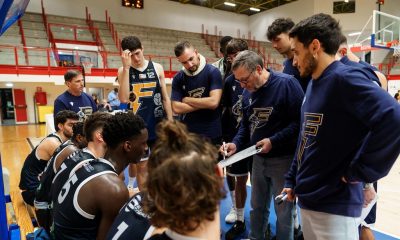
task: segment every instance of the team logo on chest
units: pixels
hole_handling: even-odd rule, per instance
[[[201,98],[203,93],[204,93],[205,89],[205,87],[200,87],[202,88],[199,88],[192,90],[188,92],[189,96],[195,98]]]
[[[273,108],[274,107],[267,107],[265,108],[253,108],[253,112],[250,116],[249,118],[250,124],[250,129],[251,133],[249,134],[253,135],[254,131],[258,128],[260,128],[264,127],[267,123],[271,114],[272,114]]]
[[[136,114],[138,110],[139,110],[142,103],[142,99],[144,98],[153,97],[154,92],[156,85],[157,87],[156,82],[149,82],[145,83],[136,83],[132,84],[132,91],[134,94],[135,98],[131,105],[132,105],[132,109],[135,114]]]
[[[298,149],[297,155],[298,167],[300,167],[301,166],[303,154],[305,150],[309,148],[316,143],[315,139],[323,122],[323,114],[319,113],[313,113],[305,112],[304,115],[304,121],[302,126],[301,135],[301,143],[299,148]]]
[[[143,211],[141,205],[142,197],[140,195],[136,195],[130,202],[128,202],[124,209],[126,213],[127,212],[134,211],[134,212],[143,217],[147,218],[147,216]]]

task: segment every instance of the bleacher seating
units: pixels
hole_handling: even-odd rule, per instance
[[[144,49],[144,54],[152,60],[161,64],[165,70],[169,70],[176,71],[182,68],[181,64],[176,60],[173,50],[178,41],[187,40],[193,44],[200,54],[206,57],[207,61],[211,63],[218,59],[216,52],[212,50],[200,33],[194,33],[174,30],[123,24],[114,24],[114,28],[119,41],[125,36],[134,35],[141,39]],[[47,22],[50,27],[49,31],[55,39],[77,41],[95,42],[94,35],[90,30],[88,22],[84,19],[80,19],[61,16],[47,15]],[[22,25],[24,32],[26,46],[31,47],[48,48],[51,46],[41,14],[33,13],[26,13],[22,18]],[[117,48],[117,44],[108,24],[102,21],[89,22],[98,31],[100,40],[103,46],[99,46],[99,50],[103,49],[107,52],[107,68],[117,68],[121,66],[120,49]],[[26,59],[29,65],[42,66],[47,66],[47,51],[40,49],[29,49],[23,50],[18,48],[18,60],[20,65],[27,65]],[[0,45],[5,45],[22,46],[21,36],[19,32],[19,26],[14,24],[0,39]],[[272,48],[271,44],[267,42],[260,42],[251,47],[260,46],[265,49],[265,57],[271,62],[281,64],[284,58]],[[15,64],[15,57],[12,49],[2,49],[3,53],[10,57],[1,59],[0,64]],[[58,65],[51,50],[49,53],[51,67]],[[102,67],[103,63],[99,61],[98,67]],[[97,59],[102,59],[100,52]],[[76,30],[76,39],[74,33]]]

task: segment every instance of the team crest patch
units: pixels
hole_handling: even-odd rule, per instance
[[[201,98],[202,97],[205,90],[205,87],[200,87],[202,88],[198,88],[190,91],[188,93],[190,97],[199,98]]]
[[[134,74],[132,74],[131,77],[133,79],[135,79],[136,78]]]
[[[156,93],[155,95],[154,93],[154,104],[157,106],[161,106],[162,104],[162,97],[160,93]]]
[[[72,107],[74,104],[73,102],[69,102]]]

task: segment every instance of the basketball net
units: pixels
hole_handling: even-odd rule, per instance
[[[85,74],[91,74],[91,70],[93,65],[91,62],[82,62],[82,63],[84,70]]]
[[[394,50],[393,55],[394,61],[398,62],[400,58],[400,42],[398,41],[394,41],[396,42],[393,42],[391,46],[393,49]]]

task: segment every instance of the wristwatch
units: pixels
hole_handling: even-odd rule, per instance
[[[363,186],[363,190],[368,190],[373,187],[373,183],[364,183]]]

